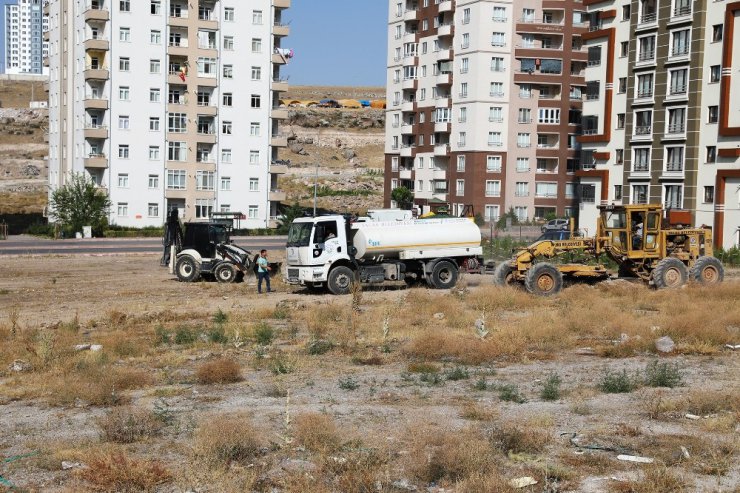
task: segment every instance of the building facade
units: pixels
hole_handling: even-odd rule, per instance
[[[583,37],[589,56],[589,63],[586,70],[587,94],[583,112],[583,170],[579,172],[582,186],[593,199],[580,204],[580,223],[595,228],[598,203],[662,203],[667,208],[689,211],[693,225],[713,226],[715,245],[727,248],[740,244],[740,78],[731,65],[740,61],[740,44],[734,40],[734,29],[740,26],[740,2],[701,0],[584,0],[589,15],[590,29]]]
[[[283,11],[290,7],[290,0],[203,0],[196,2],[181,0],[51,0],[44,8],[49,17],[49,28],[45,35],[49,42],[49,172],[50,192],[65,184],[72,173],[84,173],[107,192],[112,203],[109,223],[127,226],[157,226],[163,224],[169,210],[176,209],[185,220],[206,220],[214,211],[243,213],[242,227],[265,227],[274,224],[279,201],[286,199],[277,182],[285,167],[276,164],[278,148],[288,145],[278,125],[288,114],[278,107],[280,93],[288,89],[279,72],[286,60],[281,45],[289,30],[282,22]]]
[[[3,6],[4,40],[4,54],[3,73],[13,75],[28,74],[48,75],[48,70],[42,62],[48,53],[48,44],[43,38],[43,34],[48,25],[48,19],[43,13],[42,0],[16,0],[12,3],[8,3]]]
[[[401,185],[413,190],[416,204],[422,212],[448,206],[454,215],[473,211],[492,222],[511,209],[521,221],[575,214],[580,150],[578,139],[585,86],[584,74],[588,59],[580,37],[589,30],[583,4],[572,0],[390,0],[386,138],[386,206],[392,206],[391,191]]]

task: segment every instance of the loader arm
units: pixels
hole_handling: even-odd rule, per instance
[[[512,259],[512,265],[516,270],[521,272],[526,271],[536,258],[546,258],[550,259],[564,254],[576,251],[587,252],[594,250],[594,240],[591,238],[578,238],[570,240],[544,240],[538,241],[522,249],[515,253]]]

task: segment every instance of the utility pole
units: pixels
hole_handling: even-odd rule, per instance
[[[317,209],[317,190],[318,178],[319,164],[317,160],[316,165],[315,181],[314,186],[314,196],[313,213],[313,217],[316,217]]]

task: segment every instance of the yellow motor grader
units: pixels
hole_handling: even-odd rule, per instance
[[[682,286],[690,279],[698,283],[711,284],[722,282],[724,275],[723,265],[713,254],[711,228],[686,228],[676,219],[680,215],[669,212],[666,216],[661,205],[644,204],[640,205],[599,205],[600,213],[595,237],[574,237],[573,221],[571,221],[571,240],[542,240],[515,251],[511,259],[498,265],[494,274],[494,283],[500,285],[523,284],[530,293],[543,296],[553,295],[561,291],[565,280],[584,280],[597,281],[606,279],[611,275],[599,260],[604,253],[619,266],[618,277],[636,277],[658,288],[674,288]]]

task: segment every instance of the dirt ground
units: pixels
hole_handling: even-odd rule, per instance
[[[230,285],[205,282],[184,285],[158,266],[155,255],[1,258],[0,299],[0,459],[35,454],[0,466],[0,477],[28,491],[382,491],[656,492],[661,491],[737,492],[740,481],[738,454],[740,370],[739,352],[724,348],[726,342],[740,343],[740,281],[734,272],[721,289],[689,288],[678,294],[652,291],[642,286],[613,282],[600,287],[572,287],[556,300],[544,301],[507,289],[491,288],[491,277],[467,275],[456,290],[444,292],[418,288],[369,289],[356,298],[317,295],[273,281],[277,293],[257,295],[253,281]],[[217,468],[200,454],[206,423],[234,413],[248,418],[260,437],[260,446],[246,461],[231,460]],[[60,397],[90,370],[91,360],[112,372],[137,371],[150,374],[146,383],[121,392],[122,402],[93,404],[78,396],[64,403]],[[605,393],[596,388],[604,371],[638,373],[655,360],[680,369],[682,384],[670,389],[642,385],[627,393]],[[124,444],[104,438],[102,420],[125,404],[124,409],[142,409],[167,421],[164,428]],[[201,336],[187,344],[154,343],[165,326],[173,331],[180,325],[209,326],[219,313],[225,314],[228,338],[215,345]],[[692,299],[696,310],[726,310],[699,341],[671,314],[674,296],[677,312]],[[205,384],[198,380],[200,366],[223,355],[239,363],[239,380],[233,383]],[[138,460],[157,465],[162,479],[140,484],[133,474],[106,483],[102,479],[124,474],[109,464],[101,470],[100,455],[134,466]],[[651,347],[656,325],[668,326],[678,348],[672,355],[659,357]],[[562,309],[575,315],[560,328],[562,337],[542,334],[543,318]],[[324,437],[306,437],[301,417],[332,421]],[[554,374],[563,381],[560,395],[549,401],[540,396],[545,381]],[[276,334],[265,346],[244,335],[268,323]],[[481,349],[481,357],[444,351],[463,341]],[[334,350],[314,355],[310,343],[318,339],[333,340]],[[611,299],[616,307],[633,306],[626,315],[595,306],[599,299]],[[103,344],[100,354],[70,351],[74,344]],[[653,458],[653,465],[617,460],[619,453]],[[534,477],[537,485],[514,490],[509,481],[522,477]],[[490,334],[473,334],[473,322],[481,313]],[[9,366],[20,359],[34,368],[13,372]],[[316,447],[315,441],[333,443],[331,432],[339,436],[335,448]],[[539,334],[524,345],[522,329]],[[503,346],[514,341],[522,346],[507,353]],[[512,401],[503,395],[506,386],[516,394]],[[353,329],[330,332],[349,321]]]

